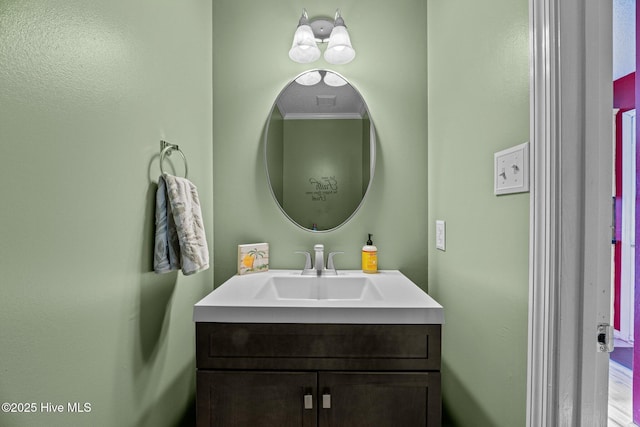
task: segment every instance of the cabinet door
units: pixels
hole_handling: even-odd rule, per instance
[[[440,427],[441,421],[440,372],[406,373],[371,373],[329,372],[319,374],[319,379],[320,427],[396,427],[400,426],[423,427]]]
[[[197,374],[197,427],[272,427],[276,426],[291,427],[313,427],[317,425],[317,374],[301,372],[277,372],[207,371],[199,370]]]

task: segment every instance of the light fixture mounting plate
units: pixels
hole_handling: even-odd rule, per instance
[[[334,26],[334,22],[326,19],[317,19],[310,22],[309,24],[317,41],[323,42],[328,41],[329,37]]]

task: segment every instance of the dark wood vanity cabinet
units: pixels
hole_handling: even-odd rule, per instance
[[[352,427],[441,426],[440,359],[441,325],[240,324],[196,323],[197,392],[197,425],[221,427],[286,427],[291,426]]]
[[[317,405],[313,405],[311,410],[303,410],[304,395],[316,396],[317,378],[315,373],[303,372],[246,371],[197,370],[197,426],[223,426],[227,427],[252,426],[316,426],[317,414]]]

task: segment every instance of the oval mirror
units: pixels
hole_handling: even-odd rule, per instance
[[[311,70],[298,76],[283,89],[276,100],[268,118],[265,134],[265,162],[270,190],[282,211],[289,219],[302,228],[314,231],[327,231],[335,229],[350,219],[359,208],[372,182],[375,162],[375,136],[374,127],[364,100],[358,91],[339,74],[326,70]]]

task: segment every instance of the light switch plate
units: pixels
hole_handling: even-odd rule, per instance
[[[436,249],[440,250],[445,251],[446,238],[445,229],[445,221],[441,220],[436,220]]]
[[[494,194],[498,195],[525,192],[529,191],[529,142],[524,143],[496,153],[494,155]]]

